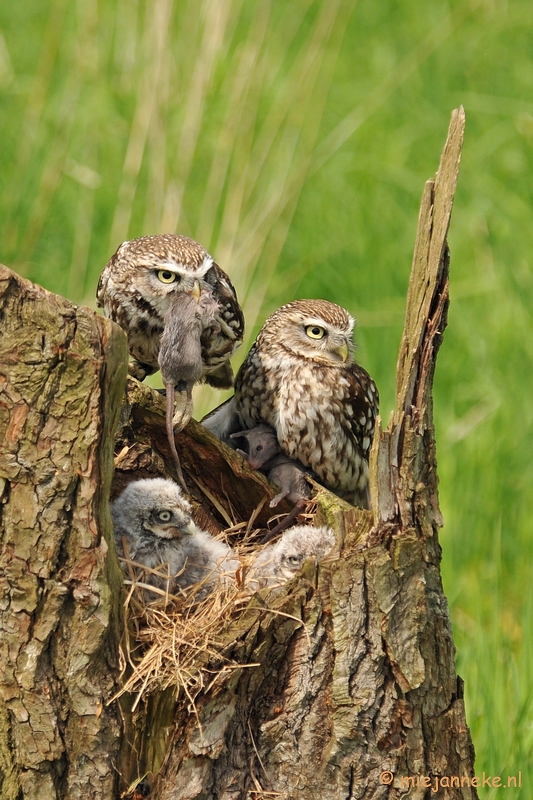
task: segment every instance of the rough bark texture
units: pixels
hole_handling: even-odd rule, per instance
[[[107,321],[0,268],[0,484],[1,488],[0,613],[0,781],[2,798],[110,798],[116,781],[113,764],[118,752],[119,725],[115,709],[105,706],[115,687],[119,585],[121,580],[116,559],[109,561],[102,530],[110,530],[108,498],[113,471],[112,445],[125,375],[126,348],[123,335]]]
[[[165,429],[163,397],[131,378],[124,398],[128,354],[125,336],[119,328],[101,316],[39,288],[0,265],[0,790],[5,800],[45,798],[114,798],[122,730],[130,724],[111,700],[117,689],[122,573],[116,559],[109,510],[114,448],[117,454],[114,494],[129,480],[153,473],[174,475]],[[233,520],[246,518],[276,493],[263,476],[250,470],[244,461],[193,421],[177,441],[196,503],[196,516],[201,525],[216,532]],[[152,752],[163,717],[160,709],[148,752]],[[271,515],[264,509],[258,515],[256,524],[265,524]],[[290,504],[280,505],[279,513],[290,511]],[[157,699],[148,706],[162,708]]]
[[[146,773],[157,800],[242,800],[281,797],[291,800],[372,800],[404,796],[411,776],[410,797],[476,798],[475,788],[444,788],[437,794],[416,782],[416,776],[472,776],[473,754],[455,664],[449,615],[440,579],[439,514],[431,390],[435,361],[446,319],[449,256],[446,241],[462,143],[465,114],[455,111],[437,177],[425,185],[397,375],[397,408],[386,431],[378,427],[370,465],[373,512],[354,509],[321,488],[317,495],[317,522],[333,525],[339,549],[316,567],[306,563],[302,575],[278,594],[258,593],[243,614],[222,635],[235,662],[260,665],[236,670],[196,701],[197,716],[170,691],[153,694],[132,714],[129,696],[108,705],[115,689],[119,583],[119,570],[112,544],[107,499],[110,490],[112,438],[124,385],[125,341],[119,330],[101,318],[27,283],[5,270],[0,275],[3,338],[0,347],[0,419],[3,504],[0,699],[0,767],[5,798],[112,798]],[[199,524],[214,531],[249,518],[276,490],[195,422],[176,439]],[[129,379],[115,441],[115,495],[130,479],[161,473],[175,478],[166,438],[164,401],[156,392]],[[269,505],[263,504],[255,524],[266,525]]]

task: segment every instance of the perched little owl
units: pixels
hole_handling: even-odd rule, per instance
[[[267,547],[262,551],[253,563],[250,573],[249,582],[252,589],[277,586],[285,583],[293,578],[301,569],[305,560],[313,557],[319,562],[335,545],[335,538],[332,530],[326,527],[296,526],[284,532],[278,542]]]
[[[130,560],[157,571],[157,575],[147,572],[144,582],[170,592],[202,582],[197,596],[201,598],[210,592],[219,580],[231,581],[239,564],[230,548],[196,527],[191,516],[191,507],[176,483],[162,478],[137,480],[129,484],[111,506],[117,550],[120,556],[125,556],[122,540],[124,536]]]
[[[234,396],[205,418],[203,424],[229,444],[231,433],[266,423],[275,429],[280,447],[290,458],[298,461],[311,470],[325,486],[350,502],[369,508],[368,477],[368,461],[378,407],[378,393],[372,378],[354,360],[353,330],[354,320],[345,309],[324,300],[298,300],[280,308],[267,319],[237,375]]]
[[[133,360],[130,373],[140,380],[160,369],[167,392],[167,428],[170,446],[176,461],[180,481],[184,484],[174,440],[173,427],[183,428],[192,413],[192,387],[201,379],[216,387],[229,388],[234,382],[229,359],[242,341],[244,329],[244,318],[233,287],[228,277],[201,245],[185,236],[167,234],[141,237],[122,243],[102,272],[97,289],[97,301],[106,316],[119,324],[127,334],[129,350]],[[174,407],[175,393],[177,402],[176,417]]]

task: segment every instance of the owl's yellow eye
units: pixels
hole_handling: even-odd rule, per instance
[[[178,277],[175,273],[168,270],[157,270],[157,276],[160,281],[165,284],[170,284],[176,281]]]
[[[316,325],[310,325],[306,327],[306,333],[310,338],[317,339],[322,339],[326,335],[326,331],[323,327]]]

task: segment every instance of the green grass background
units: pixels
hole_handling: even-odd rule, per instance
[[[425,180],[436,171],[452,108],[466,106],[467,133],[451,230],[451,309],[436,376],[435,405],[442,511],[443,578],[453,618],[459,672],[466,681],[466,707],[477,753],[477,774],[523,774],[522,797],[533,796],[532,604],[532,325],[533,15],[530,0],[326,0],[27,0],[0,6],[0,200],[1,260],[22,274],[75,301],[91,305],[99,272],[122,240],[144,234],[176,230],[199,239],[232,276],[245,307],[250,338],[273,309],[296,297],[324,297],[348,307],[358,320],[359,359],[379,383],[385,422],[393,405],[394,375],[420,198]],[[212,407],[221,397],[200,391],[197,411]]]

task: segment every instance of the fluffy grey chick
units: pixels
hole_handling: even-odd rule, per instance
[[[129,484],[111,506],[116,544],[120,556],[125,556],[122,540],[124,536],[130,559],[152,570],[157,570],[158,574],[147,572],[145,582],[164,590],[171,592],[202,582],[197,598],[205,597],[219,581],[230,582],[240,564],[228,546],[214,539],[207,533],[197,528],[191,517],[191,507],[177,484],[167,479],[155,478],[135,481]]]
[[[285,454],[281,449],[274,429],[270,425],[261,424],[249,430],[242,431],[232,434],[231,438],[244,438],[248,446],[248,452],[236,450],[246,458],[252,469],[262,471],[271,482],[279,486],[281,490],[270,502],[270,507],[275,508],[285,496],[294,503],[311,498],[311,490],[304,476],[311,473],[300,464]]]
[[[261,552],[253,563],[250,575],[250,584],[253,589],[278,586],[283,584],[292,579],[301,569],[305,560],[313,557],[319,562],[335,545],[335,538],[332,530],[326,527],[296,526],[285,531],[277,543],[268,546]]]

